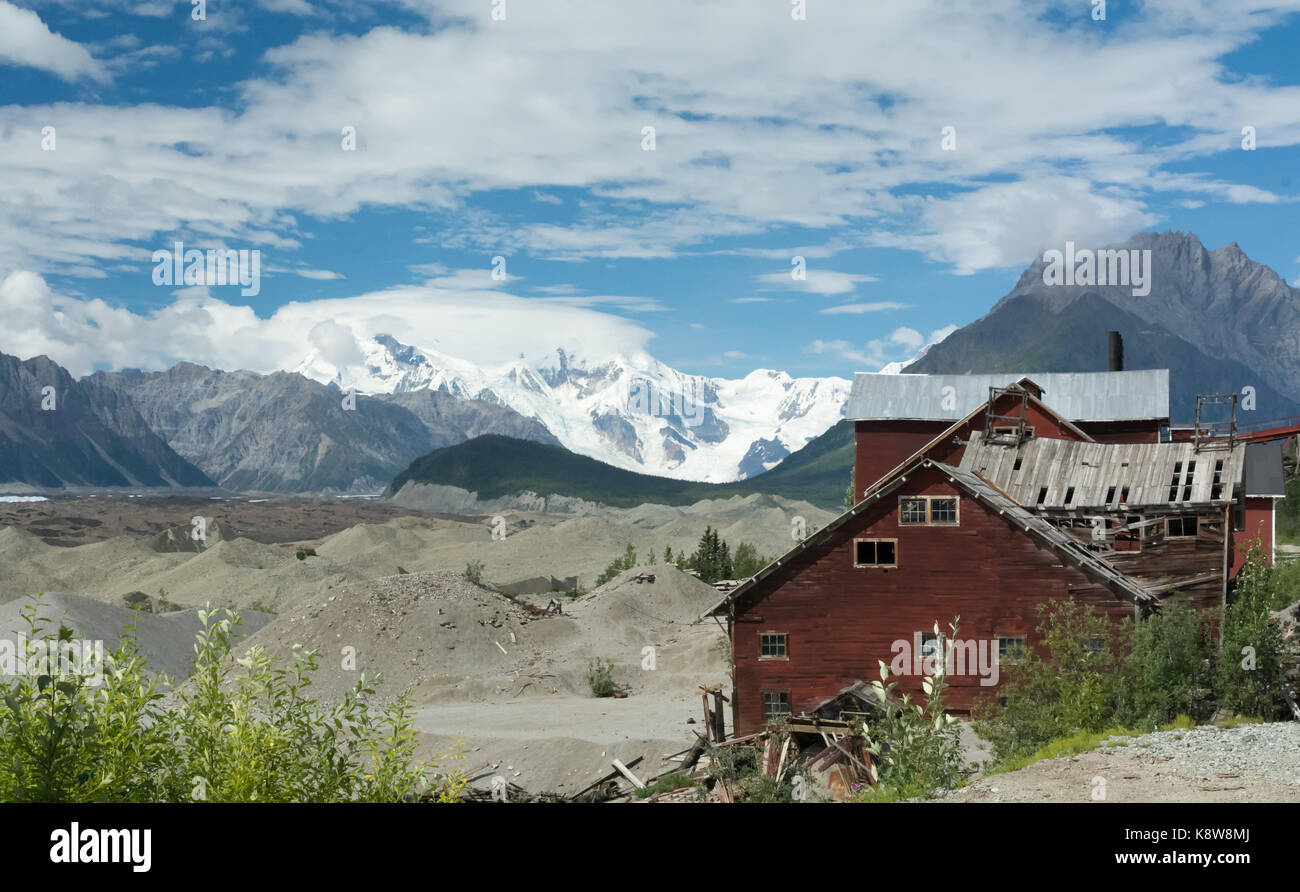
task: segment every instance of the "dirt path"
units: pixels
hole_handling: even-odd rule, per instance
[[[1182,732],[1162,732],[1135,738],[1117,738],[1127,745],[1104,747],[1084,754],[1039,762],[1017,771],[985,777],[960,790],[938,797],[936,801],[977,802],[1300,802],[1300,723],[1284,722],[1231,729],[1203,728]]]

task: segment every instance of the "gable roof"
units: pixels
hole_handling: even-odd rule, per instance
[[[962,417],[965,407],[987,402],[990,387],[999,387],[1027,377],[1043,389],[1043,401],[1060,416],[1071,421],[1169,420],[1169,369],[1119,372],[950,374],[937,375],[860,373],[855,374],[845,416],[855,420],[899,419],[954,420]]]
[[[1022,506],[975,473],[929,459],[923,459],[917,468],[932,468],[946,475],[971,496],[1027,534],[1035,538],[1062,557],[1064,563],[1076,565],[1118,595],[1143,606],[1158,606],[1160,601],[1134,580],[1094,554],[1072,536]],[[906,474],[899,474],[857,504],[733,590],[701,614],[701,619],[716,614],[719,610],[755,588],[764,580],[779,572],[790,560],[809,547],[824,542],[846,523],[900,487],[907,479]]]
[[[1044,509],[1120,508],[1125,488],[1128,492],[1124,507],[1160,506],[1165,507],[1222,505],[1232,501],[1235,487],[1242,483],[1246,458],[1246,446],[1197,453],[1194,442],[1118,444],[1032,438],[1016,446],[986,441],[982,431],[974,431],[959,463],[962,470],[975,472],[1021,503]],[[1171,481],[1180,480],[1171,499]],[[1045,498],[1039,502],[1039,493],[1046,489]],[[1216,495],[1215,478],[1221,483]]]
[[[873,487],[882,484],[916,464],[920,460],[933,448],[987,411],[989,404],[987,393],[984,400],[968,414],[956,421],[915,452],[876,481],[872,481],[863,492],[863,497],[870,495]],[[1010,388],[1018,387],[1029,392],[1028,401],[1044,413],[1057,419],[1060,424],[1067,428],[1084,442],[1095,442],[1094,438],[1061,416],[1034,395],[1036,391],[1042,393],[1035,382],[1027,378],[1023,378],[1018,381],[1005,385],[995,385]]]

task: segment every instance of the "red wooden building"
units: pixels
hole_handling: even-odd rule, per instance
[[[1055,598],[1079,599],[1110,615],[1139,617],[1172,596],[1203,606],[1223,603],[1246,535],[1260,526],[1250,499],[1272,503],[1274,454],[1251,457],[1245,444],[1160,443],[1160,431],[1168,422],[1168,374],[1124,372],[1059,376],[975,376],[972,384],[952,375],[901,384],[881,380],[930,376],[857,376],[849,409],[857,424],[855,472],[860,502],[723,598],[706,614],[726,618],[733,654],[733,725],[736,733],[749,733],[780,714],[813,714],[855,682],[877,678],[879,660],[893,666],[902,691],[920,692],[925,658],[934,656],[933,626],[961,616],[947,702],[959,712],[996,686],[999,662],[1020,647],[1035,647],[1036,605]],[[915,400],[897,398],[909,387]]]

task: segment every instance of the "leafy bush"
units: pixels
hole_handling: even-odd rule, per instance
[[[586,676],[587,682],[594,697],[610,697],[617,691],[612,676],[613,662],[596,657],[589,660]]]
[[[466,568],[463,574],[467,580],[477,585],[483,585],[483,574],[485,567],[484,561],[472,560],[467,563]]]
[[[1213,674],[1217,648],[1212,631],[1217,611],[1198,611],[1191,605],[1167,598],[1160,612],[1137,624],[1133,632],[1131,651],[1124,666],[1125,684],[1117,711],[1119,718],[1126,723],[1149,728],[1170,721],[1181,713],[1204,720],[1214,713]]]
[[[297,559],[301,561],[311,556],[317,556],[317,553],[314,548],[305,548],[297,550],[296,555]]]
[[[599,587],[610,581],[623,572],[636,567],[637,553],[632,544],[628,543],[622,556],[614,559],[596,579],[595,586]]]
[[[1222,650],[1214,680],[1219,706],[1237,713],[1273,718],[1285,715],[1283,698],[1280,693],[1285,677],[1285,650],[1281,628],[1269,612],[1287,605],[1293,593],[1284,591],[1278,583],[1284,578],[1280,570],[1264,561],[1260,544],[1257,539],[1249,550],[1235,587],[1234,598],[1224,611],[1222,629]]]
[[[1014,662],[1000,663],[1001,683],[995,696],[978,700],[973,710],[977,732],[992,744],[993,756],[999,762],[1028,755],[1054,740],[1078,730],[1095,731],[1105,728],[1114,712],[1118,686],[1117,631],[1109,617],[1069,599],[1046,602],[1035,607],[1040,619],[1036,630],[1047,654],[1046,660],[1037,649],[1025,648]],[[1124,625],[1118,634],[1124,638]]]
[[[862,732],[873,761],[869,770],[877,788],[864,794],[864,799],[883,798],[890,799],[909,798],[956,786],[963,774],[962,749],[957,719],[945,712],[946,660],[935,660],[932,673],[921,680],[926,699],[925,705],[911,702],[911,694],[904,694],[898,703],[893,700],[897,682],[888,682],[889,667],[880,660],[880,681],[872,681],[872,688],[885,710],[880,718],[863,722]],[[948,636],[944,635],[936,621],[934,628],[940,655],[948,652]],[[952,636],[956,636],[958,623],[949,623]]]
[[[760,803],[787,803],[795,801],[794,790],[794,774],[787,780],[763,773],[763,744],[733,744],[726,746],[709,745],[706,752],[708,758],[707,771],[712,778],[724,783],[737,801]]]
[[[439,771],[439,764],[465,758],[458,750],[426,763],[416,759],[413,715],[404,696],[377,710],[368,705],[374,685],[363,676],[340,704],[329,708],[304,695],[317,664],[314,653],[296,654],[292,667],[282,668],[259,647],[235,662],[231,650],[239,615],[228,610],[222,619],[207,609],[198,612],[202,627],[195,640],[195,673],[164,706],[165,677],[152,676],[130,636],[106,660],[102,686],[92,687],[84,674],[53,666],[49,675],[17,675],[0,689],[0,801],[114,802],[141,801],[303,802],[394,801],[421,796],[439,801],[458,799],[466,780],[460,771]],[[71,641],[72,631],[63,626],[51,637],[30,607],[23,610],[35,641]]]

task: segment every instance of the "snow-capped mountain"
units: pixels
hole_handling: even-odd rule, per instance
[[[361,341],[364,362],[339,368],[313,350],[295,370],[308,378],[364,393],[399,393],[426,389],[499,404],[542,423],[567,449],[626,469],[670,477],[711,482],[729,482],[767,470],[841,419],[851,384],[842,378],[793,378],[785,372],[758,369],[738,381],[685,374],[645,354],[588,359],[562,349],[539,359],[520,360],[489,368],[435,351],[405,345],[389,334]]]

